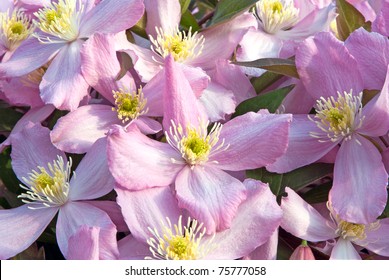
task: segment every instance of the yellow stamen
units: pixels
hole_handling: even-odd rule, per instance
[[[115,99],[115,103],[116,107],[111,109],[117,112],[119,119],[124,123],[130,120],[133,120],[144,114],[148,113],[148,108],[146,107],[147,101],[143,94],[142,88],[138,89],[138,93],[134,92],[130,92],[127,90],[120,89],[119,91],[112,91]]]

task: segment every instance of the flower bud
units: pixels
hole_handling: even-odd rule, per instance
[[[302,244],[297,247],[294,251],[290,257],[290,260],[315,260],[315,258],[311,249],[305,240],[303,240]]]

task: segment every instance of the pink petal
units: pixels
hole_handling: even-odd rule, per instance
[[[87,201],[87,203],[91,204],[91,205],[100,209],[107,213],[110,218],[117,228],[118,233],[119,232],[128,232],[129,230],[127,225],[124,220],[120,206],[114,201],[96,200],[92,201]]]
[[[163,93],[163,105],[164,111],[163,126],[165,130],[168,130],[172,125],[171,121],[174,121],[176,125],[180,124],[185,128],[186,124],[191,124],[196,128],[201,120],[207,120],[206,114],[202,106],[197,102],[197,98],[192,90],[190,85],[179,65],[175,62],[173,57],[170,54],[165,60],[165,87]]]
[[[119,87],[117,82],[117,78],[121,68],[120,64],[117,58],[115,47],[115,35],[111,34],[99,34],[97,33],[87,40],[81,51],[81,57],[82,61],[81,70],[84,77],[88,84],[94,88],[112,103],[114,103],[113,90],[118,91]],[[133,79],[129,76],[126,75],[122,78],[127,79],[121,83],[125,86],[127,90],[132,91],[137,90]]]
[[[69,238],[69,242],[68,255],[67,259],[72,260],[99,260],[99,238],[100,228],[96,227],[89,227],[83,224],[76,232],[76,233]]]
[[[168,32],[179,26],[180,21],[181,17],[181,4],[177,1],[163,1],[145,0],[145,7],[147,16],[147,20],[146,31],[150,36],[156,37],[156,32],[155,27],[161,27],[163,31]]]
[[[203,91],[207,88],[210,81],[210,77],[201,68],[197,67],[188,66],[184,64],[177,64],[177,65],[182,71],[185,77],[188,81],[196,97],[198,98],[202,95]]]
[[[174,180],[177,174],[182,168],[184,164],[180,154],[179,154],[167,144],[152,140],[141,133],[136,126],[131,125],[127,129],[127,133],[121,126],[113,126],[109,133],[108,140],[108,164],[111,172],[117,183],[129,190],[139,190],[146,188],[157,186],[166,186],[171,184]],[[173,158],[176,162],[172,162]]]
[[[208,70],[215,67],[215,61],[218,59],[229,59],[240,41],[249,28],[257,25],[255,17],[250,13],[246,13],[236,17],[224,23],[218,24],[204,30],[201,34],[205,38],[203,50],[199,56],[190,61],[190,65],[194,66],[198,66],[205,70]],[[221,48],[221,44],[224,46]]]
[[[385,36],[389,36],[389,3],[387,2],[382,2],[382,7],[375,20],[372,25],[372,31],[380,33]]]
[[[319,133],[323,132],[318,129],[315,123],[308,119],[307,115],[295,115],[294,114],[289,133],[289,139],[288,148],[285,154],[279,158],[274,163],[267,166],[267,170],[272,171],[270,172],[284,173],[317,161],[333,149],[337,144],[330,141],[329,139],[325,142],[319,142],[319,139],[310,135],[311,132]]]
[[[40,97],[39,86],[38,84],[27,84],[23,79],[28,79],[26,75],[22,77],[12,78],[8,81],[4,81],[2,88],[7,99],[9,104],[16,106],[21,106],[40,107],[44,105],[44,104]]]
[[[329,194],[329,199],[336,213],[344,220],[355,223],[368,224],[375,221],[377,217],[381,214],[385,207],[387,199],[387,193],[386,188],[388,180],[388,175],[386,171],[380,154],[376,147],[367,139],[359,135],[355,134],[352,139],[342,143],[336,158],[334,170],[334,179],[333,186]]]
[[[148,228],[157,229],[158,232],[161,232],[161,222],[166,223],[166,217],[169,217],[173,224],[177,221],[181,212],[178,207],[177,202],[172,192],[169,187],[157,187],[138,191],[129,191],[124,189],[118,188],[115,189],[118,195],[117,198],[117,202],[120,206],[125,220],[133,236],[140,241],[145,243],[152,235]]]
[[[328,32],[321,32],[314,37],[306,40],[300,45],[296,53],[296,66],[302,82],[307,90],[314,99],[327,98],[333,96],[337,97],[337,92],[350,92],[351,89],[355,95],[363,90],[363,85],[361,76],[358,70],[357,63],[353,56],[349,53],[344,44],[335,38],[335,36]]]
[[[283,109],[285,107],[285,112],[289,113],[298,114],[308,114],[311,110],[315,102],[311,95],[308,93],[303,84],[300,80],[292,78],[292,82],[295,86],[292,91],[288,93],[282,102]]]
[[[77,177],[73,176],[70,182],[69,197],[72,200],[85,200],[98,198],[112,191],[114,186],[114,180],[108,169],[106,150],[107,142],[106,138],[98,139],[83,158],[75,171]]]
[[[146,258],[144,257],[149,257],[153,254],[150,251],[149,246],[147,243],[141,242],[136,239],[130,234],[118,242],[120,257],[121,260],[141,260]]]
[[[79,38],[90,37],[94,32],[107,33],[116,33],[128,29],[137,23],[142,16],[144,11],[143,1],[139,0],[105,0],[96,5],[93,9],[82,18]]]
[[[235,171],[258,168],[274,162],[279,157],[284,154],[287,146],[289,126],[291,119],[291,115],[279,115],[262,112],[256,113],[250,112],[235,118],[224,124],[219,138],[219,142],[225,140],[225,146],[229,145],[225,151],[221,150],[215,153],[210,159],[218,162],[217,165],[219,169]]]
[[[9,77],[13,77],[25,75],[40,67],[55,57],[55,56],[61,48],[65,46],[65,43],[45,44],[40,43],[36,38],[31,36],[31,37],[23,42],[12,55],[11,59],[6,62],[0,64],[0,78]]]
[[[278,240],[278,228],[277,228],[270,237],[268,241],[254,250],[254,251],[247,255],[242,259],[246,260],[276,260],[277,256]]]
[[[278,227],[281,221],[282,216],[282,212],[276,201],[276,197],[271,192],[268,185],[259,181],[248,179],[244,183],[249,192],[248,197],[239,207],[229,229],[216,233],[214,242],[218,247],[205,257],[208,259],[235,259],[240,258],[249,254],[256,248],[266,243]]]
[[[330,260],[361,260],[361,258],[359,254],[356,250],[351,242],[342,238],[339,238],[332,250],[330,258]]]
[[[373,89],[380,90],[386,78],[387,70],[387,66],[389,63],[389,40],[383,36],[374,32],[370,33],[363,28],[359,28],[359,29],[351,33],[345,43],[346,48],[349,50],[350,54],[354,56],[357,62],[360,72],[363,73],[362,77],[365,89]],[[381,50],[378,52],[373,50]]]
[[[139,128],[142,133],[146,135],[150,134],[154,134],[160,132],[162,129],[162,125],[157,121],[151,118],[145,117],[140,117],[132,121]]]
[[[296,237],[313,242],[321,241],[325,241],[336,237],[335,230],[336,227],[333,222],[324,218],[317,210],[307,203],[296,193],[288,187],[285,190],[289,196],[282,198],[281,207],[283,211],[283,219],[282,217],[281,227]]]
[[[81,57],[80,50],[83,43],[82,39],[71,43],[63,47],[59,53],[52,62],[43,77],[40,86],[42,100],[46,103],[52,104],[57,108],[61,110],[74,110],[78,107],[81,100],[88,95],[88,85],[83,77],[81,73]]]
[[[203,223],[206,229],[208,234],[229,228],[232,224],[232,220],[236,215],[238,207],[242,201],[246,198],[246,194],[244,186],[241,182],[219,169],[207,166],[196,166],[192,169],[186,166],[178,175],[175,182],[176,194],[178,201],[179,207],[187,209],[190,213],[192,217]]]
[[[364,107],[362,112],[365,117],[362,123],[362,127],[358,129],[358,133],[370,136],[381,136],[387,133],[389,129],[389,67],[388,69],[386,79],[383,87],[381,92],[376,96]],[[379,122],[376,120],[380,120]]]
[[[27,204],[17,208],[5,210],[0,210],[0,236],[1,240],[0,247],[0,259],[4,260],[10,258],[28,248],[42,233],[58,211],[58,208],[29,209]]]
[[[82,106],[62,117],[58,120],[50,135],[52,143],[61,150],[71,153],[84,153],[88,151],[95,141],[105,136],[112,124],[121,124],[121,122],[118,118],[116,112],[112,111],[113,107],[106,105],[92,104],[90,105]]]
[[[380,225],[378,229],[369,231],[366,232],[367,236],[367,238],[361,242],[354,242],[357,244],[361,243],[361,247],[362,246],[379,255],[384,256],[389,256],[389,241],[387,237],[388,237],[389,229],[389,219],[385,217],[385,219],[378,220]]]
[[[100,227],[100,233],[98,242],[99,244],[99,259],[117,259],[119,254],[117,246],[116,235],[116,227],[105,212],[87,203],[81,202],[69,202],[61,207],[58,217],[56,231],[57,241],[63,255],[67,258],[68,256],[68,243],[71,236],[77,233],[77,231],[81,226],[96,227]]]
[[[51,143],[49,135],[50,130],[38,123],[38,124],[29,123],[23,130],[17,133],[12,136],[12,150],[11,154],[12,162],[12,166],[15,173],[20,180],[24,177],[28,178],[28,174],[34,170],[38,171],[38,166],[45,167],[48,171],[48,163],[52,164],[53,160],[57,160],[57,156],[61,156],[66,163],[66,155],[61,151],[54,147]]]

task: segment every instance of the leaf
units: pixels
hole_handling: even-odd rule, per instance
[[[181,8],[181,14],[184,14],[187,10],[190,4],[191,0],[179,0]]]
[[[15,260],[44,260],[45,258],[45,252],[44,247],[41,247],[39,250],[36,242],[35,241],[32,245],[25,250],[15,256],[10,259]]]
[[[19,183],[20,183],[12,169],[10,154],[10,149],[8,148],[3,151],[0,155],[0,178],[8,190],[16,194],[20,194],[21,189],[19,187]]]
[[[131,31],[140,36],[146,39],[149,39],[145,29],[146,27],[147,20],[147,16],[145,12],[144,14],[140,20],[131,28],[130,29]]]
[[[328,182],[318,186],[316,186],[301,195],[302,197],[307,203],[312,204],[326,202],[328,201],[328,195],[330,190],[332,186],[332,182]]]
[[[17,122],[17,121],[24,115],[20,113],[11,108],[0,107],[0,132],[10,132],[13,128]]]
[[[388,199],[388,200],[385,208],[383,212],[378,219],[389,218],[389,198]],[[388,197],[389,197],[389,193],[388,192]]]
[[[275,73],[284,75],[295,78],[299,78],[299,77],[296,66],[294,60],[290,59],[272,58],[263,58],[254,61],[244,62],[232,62],[235,64],[240,66],[251,67],[259,68],[267,70]]]
[[[280,188],[282,187],[282,179],[283,175],[281,174],[274,173],[268,172],[265,168],[261,168],[259,169],[251,170],[247,170],[245,175],[249,178],[255,179],[260,181],[264,183],[268,183],[271,190],[276,196],[278,196],[284,191]]]
[[[294,88],[294,84],[289,86],[274,90],[270,92],[260,95],[254,97],[246,100],[240,103],[236,108],[236,110],[232,117],[233,118],[237,116],[242,115],[248,112],[257,112],[261,109],[268,109],[270,113],[275,113],[278,108],[281,104],[286,95]]]
[[[192,31],[193,32],[197,31],[201,28],[200,27],[198,24],[196,19],[189,10],[186,10],[182,15],[180,24],[185,28],[189,30],[190,26]]]
[[[251,82],[257,94],[261,93],[263,91],[277,81],[284,77],[283,75],[282,75],[267,71],[259,77],[251,79]]]
[[[337,0],[336,2],[338,15],[336,19],[337,27],[339,38],[343,41],[347,39],[350,34],[358,28],[363,27],[370,32],[370,28],[371,22],[366,22],[364,16],[352,5],[345,0]]]
[[[246,10],[247,10],[257,2],[257,0],[222,0],[218,2],[214,15],[212,19],[211,24],[212,25],[226,21]]]

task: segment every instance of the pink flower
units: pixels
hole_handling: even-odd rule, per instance
[[[132,234],[119,241],[120,259],[129,259],[149,258],[158,259],[234,259],[241,258],[266,242],[277,229],[281,219],[282,213],[275,199],[268,186],[258,181],[250,180],[245,180],[244,185],[249,197],[239,205],[236,215],[232,221],[230,228],[210,235],[206,235],[207,229],[203,224],[187,215],[180,209],[170,187],[159,187],[133,192],[120,188],[116,188],[118,195],[118,202],[121,206],[123,214]]]
[[[135,24],[143,14],[144,8],[142,0],[106,0],[96,5],[94,1],[76,0],[59,0],[58,3],[53,2],[38,11],[35,15],[37,19],[34,22],[36,29],[34,34],[22,44],[7,62],[0,65],[0,78],[26,75],[49,61],[52,61],[43,77],[40,87],[42,100],[46,103],[54,104],[55,107],[64,110],[73,110],[77,108],[81,100],[88,95],[88,86],[81,72],[81,58],[80,51],[86,39],[97,32],[104,33],[116,33],[124,30]],[[59,14],[58,10],[65,11]]]
[[[1,234],[0,259],[7,259],[24,250],[36,240],[46,228],[58,212],[58,218],[56,228],[57,241],[63,255],[67,258],[68,250],[68,239],[76,233],[80,226],[100,227],[99,244],[100,251],[99,257],[103,259],[109,259],[117,257],[116,228],[106,212],[100,209],[99,204],[89,202],[84,200],[99,198],[112,190],[114,182],[107,168],[105,154],[100,151],[106,147],[104,141],[97,141],[80,163],[75,171],[77,178],[74,174],[70,179],[72,161],[68,161],[64,153],[58,150],[50,143],[49,130],[37,124],[30,123],[20,132],[12,136],[13,145],[11,154],[13,169],[21,182],[21,187],[26,191],[19,196],[25,204],[17,208],[4,210],[0,210],[0,230]]]
[[[356,224],[342,219],[329,207],[330,212],[328,218],[323,217],[317,210],[308,204],[291,189],[286,187],[288,197],[282,199],[281,206],[283,213],[283,218],[281,223],[281,227],[295,236],[308,241],[315,242],[337,239],[331,253],[330,259],[362,259],[354,247],[353,244],[363,247],[379,255],[385,256],[389,256],[389,242],[387,238],[389,230],[389,219],[376,220],[372,223],[368,224]]]
[[[235,171],[258,168],[273,162],[285,152],[287,139],[290,115],[273,115],[264,110],[258,113],[249,113],[231,120],[223,125],[216,123],[208,134],[207,130],[208,122],[205,114],[183,73],[169,55],[165,66],[166,80],[163,103],[164,113],[163,125],[167,143],[158,142],[143,135],[136,126],[129,126],[125,132],[122,127],[113,126],[108,137],[108,163],[111,171],[118,185],[129,190],[140,190],[157,186],[167,186],[174,183],[179,206],[188,210],[192,217],[203,223],[209,233],[229,227],[239,205],[246,197],[246,192],[243,184],[223,170]]]
[[[274,163],[267,167],[269,171],[283,173],[314,162],[318,160],[340,145],[335,161],[334,180],[329,199],[335,211],[341,218],[350,222],[368,224],[374,221],[383,212],[387,199],[387,193],[386,189],[388,177],[379,151],[375,146],[374,138],[386,134],[389,129],[389,72],[387,72],[385,83],[380,93],[363,106],[362,101],[362,92],[366,83],[358,70],[360,65],[341,42],[329,33],[321,33],[312,38],[307,40],[300,46],[296,55],[296,62],[301,80],[309,93],[317,100],[315,115],[294,115],[289,140],[288,151]]]

